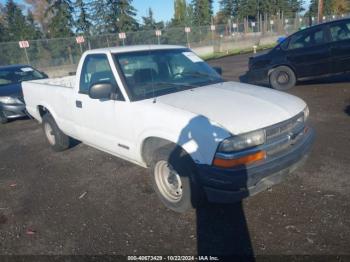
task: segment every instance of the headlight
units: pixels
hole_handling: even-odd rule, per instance
[[[260,145],[265,143],[266,139],[266,135],[264,130],[257,130],[259,131],[255,131],[248,133],[236,136],[231,137],[224,140],[223,140],[219,146],[218,151],[221,152],[225,153],[238,151]]]
[[[4,104],[22,104],[22,103],[18,98],[10,97],[0,97],[0,102]]]
[[[307,105],[303,111],[304,115],[304,122],[306,122],[309,116],[309,109]]]

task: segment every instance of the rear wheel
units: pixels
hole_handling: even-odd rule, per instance
[[[199,205],[199,204],[203,202],[203,194],[196,180],[195,175],[194,164],[190,156],[180,148],[175,146],[173,147],[166,147],[159,150],[156,153],[152,162],[151,167],[152,172],[151,175],[153,187],[163,204],[170,209],[176,212],[184,212]]]
[[[0,124],[4,124],[8,122],[8,120],[4,113],[1,111],[0,112]]]
[[[43,116],[43,120],[42,123],[44,132],[47,140],[53,150],[58,152],[61,151],[68,149],[70,144],[70,140],[68,136],[66,135],[60,130],[52,116],[48,113]]]
[[[296,78],[295,74],[293,70],[287,66],[279,66],[272,71],[270,75],[270,83],[271,87],[277,90],[281,90],[282,91],[287,90],[295,86],[296,84]]]

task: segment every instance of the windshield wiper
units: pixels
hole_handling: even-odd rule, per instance
[[[186,75],[187,75],[199,78],[200,77],[207,77],[211,80],[221,80],[221,79],[214,75],[202,72],[196,71],[192,72],[185,72],[181,74]]]
[[[180,89],[187,88],[194,88],[199,86],[195,85],[181,83],[178,83],[164,82],[157,82],[152,84],[155,84],[153,85],[170,86],[178,88],[176,89],[182,88]]]

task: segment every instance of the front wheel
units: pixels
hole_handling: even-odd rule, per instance
[[[153,187],[163,204],[170,209],[176,212],[184,212],[197,206],[203,201],[203,195],[195,178],[195,174],[193,162],[190,156],[181,149],[177,147],[172,148],[163,148],[156,152],[154,159],[151,165],[152,174],[151,175]]]
[[[280,66],[272,70],[269,78],[271,87],[277,90],[285,91],[295,86],[296,84],[296,78],[295,74],[293,70],[287,66]]]

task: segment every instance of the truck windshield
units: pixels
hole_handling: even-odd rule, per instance
[[[121,69],[122,73],[127,85],[129,95],[132,96],[132,100],[140,100],[154,97],[207,85],[222,82],[223,80],[220,75],[205,62],[188,49],[169,49],[165,50],[150,50],[115,54],[115,59]]]

